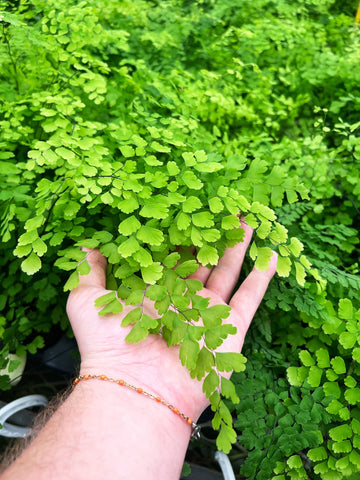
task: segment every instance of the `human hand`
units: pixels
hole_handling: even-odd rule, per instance
[[[180,364],[178,346],[168,346],[160,335],[150,335],[144,340],[136,344],[130,344],[124,341],[132,326],[121,327],[121,321],[134,306],[125,306],[121,314],[110,314],[105,317],[98,315],[99,309],[94,307],[94,300],[106,293],[106,260],[98,250],[89,250],[87,258],[92,270],[89,275],[81,276],[79,286],[71,292],[68,300],[67,311],[81,354],[81,374],[103,374],[124,380],[159,396],[174,404],[182,411],[196,420],[209,403],[202,390],[202,383],[191,378],[187,369]],[[210,305],[227,304],[232,307],[230,315],[224,322],[237,326],[237,333],[226,338],[218,351],[240,352],[248,327],[263,297],[276,268],[276,253],[272,257],[269,268],[265,273],[254,269],[248,276],[237,291],[231,296],[238,279],[245,254],[252,235],[252,229],[242,222],[245,233],[244,241],[232,248],[228,248],[216,267],[210,269],[202,266],[190,277],[201,281],[205,287],[197,294],[210,299]],[[150,316],[157,317],[157,313],[152,302],[145,297],[143,312]]]

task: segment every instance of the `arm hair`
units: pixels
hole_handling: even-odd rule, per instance
[[[59,407],[64,402],[71,392],[73,388],[67,388],[66,390],[54,396],[46,407],[39,412],[36,417],[33,425],[28,434],[25,438],[20,438],[12,439],[6,449],[0,462],[0,474],[4,472],[21,454],[32,442],[37,436],[41,430]]]

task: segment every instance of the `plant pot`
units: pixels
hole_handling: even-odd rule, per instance
[[[0,369],[0,375],[6,375],[10,377],[9,384],[16,386],[20,381],[22,377],[25,368],[27,357],[26,352],[23,356],[19,356],[15,354],[9,354],[8,358],[9,360],[7,367],[3,369]],[[14,361],[18,362],[18,364],[14,370],[9,371],[11,363]]]

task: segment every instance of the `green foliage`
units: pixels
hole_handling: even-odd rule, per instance
[[[78,286],[79,276],[90,272],[82,247],[97,248],[108,258],[108,294],[97,300],[100,315],[122,312],[123,303],[136,306],[121,322],[132,327],[127,340],[135,343],[160,330],[169,345],[180,345],[180,358],[194,379],[204,379],[204,390],[215,412],[213,424],[219,431],[217,446],[228,452],[235,441],[245,455],[233,461],[246,479],[353,479],[360,471],[360,392],[358,381],[360,357],[358,233],[359,189],[359,29],[352,24],[355,6],[331,0],[313,1],[223,0],[146,2],[38,0],[13,3],[1,2],[0,121],[0,167],[2,175],[0,194],[0,279],[3,289],[0,298],[0,366],[6,365],[8,352],[34,352],[44,346],[43,336],[57,324],[69,332],[65,310],[66,292]],[[228,307],[212,306],[198,294],[202,283],[187,279],[199,264],[215,266],[226,247],[244,240],[238,217],[239,211],[255,231],[244,273],[254,266],[263,272],[268,267],[272,248],[278,252],[277,273],[244,347],[248,363],[241,354],[216,352],[225,338],[237,329],[223,322],[229,315]],[[141,311],[144,296],[154,301],[159,318],[153,320]],[[230,382],[221,373],[236,370]],[[7,388],[7,378],[0,377],[1,388]],[[188,250],[195,244],[195,256]]]

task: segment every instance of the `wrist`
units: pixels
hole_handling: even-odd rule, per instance
[[[202,391],[202,382],[195,379],[191,379],[189,371],[184,367],[179,368],[176,375],[165,363],[160,369],[158,364],[149,363],[140,366],[133,362],[128,365],[121,363],[112,362],[107,359],[92,360],[88,356],[81,364],[79,375],[84,375],[97,376],[104,375],[109,378],[117,380],[122,380],[155,396],[160,398],[179,409],[184,415],[190,417],[196,422],[203,411],[210,403]]]
[[[159,396],[149,392],[138,386],[129,383],[122,379],[117,379],[104,375],[88,374],[80,375],[73,381],[73,390],[80,390],[80,395],[90,397],[92,402],[94,397],[104,398],[104,405],[111,409],[111,404],[115,415],[119,411],[121,418],[133,419],[145,425],[153,424],[154,427],[159,428],[171,435],[179,435],[184,436],[189,440],[191,436],[197,432],[198,428],[193,419],[186,415],[175,406],[169,403]]]
[[[115,386],[127,390],[132,390],[133,393],[142,395],[149,400],[165,407],[169,410],[176,416],[182,419],[182,421],[191,427],[191,437],[198,437],[199,428],[192,417],[186,415],[175,406],[159,396],[155,394],[145,390],[141,387],[133,385],[121,378],[120,379],[109,377],[104,374],[88,374],[90,373],[80,374],[73,382],[73,389],[80,383],[95,380],[102,382],[107,382],[111,383]]]
[[[155,396],[165,397],[166,396],[160,387],[158,387],[158,382],[152,376],[147,365],[140,369],[138,365],[117,365],[116,362],[99,361],[95,363],[88,360],[81,363],[79,374],[82,377],[86,375],[90,376],[91,378],[103,376],[105,381],[101,382],[101,385],[105,383],[106,379],[111,379],[114,388],[122,386],[116,383],[121,380],[135,387],[134,392],[136,388],[141,388],[145,391],[147,391]],[[98,383],[101,379],[99,378],[94,378]]]

